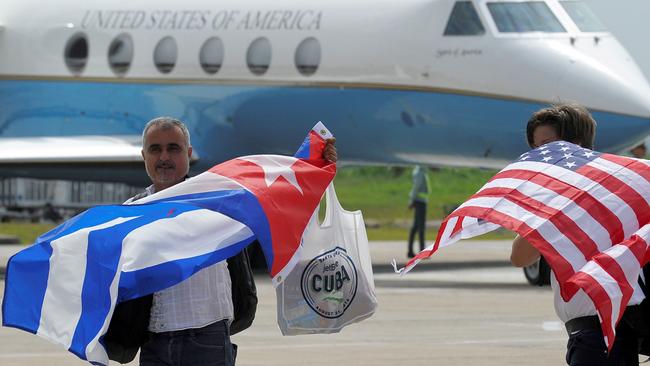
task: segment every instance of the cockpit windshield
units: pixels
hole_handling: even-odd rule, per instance
[[[475,8],[471,1],[457,1],[454,5],[444,33],[444,35],[481,35],[485,33],[485,30],[482,24]]]
[[[541,1],[530,1],[526,2],[491,2],[487,3],[488,8],[494,20],[499,31],[508,33],[521,32],[545,32],[558,33],[565,32],[564,28],[545,2]]]
[[[599,20],[584,1],[574,0],[570,1],[560,1],[561,4],[578,27],[583,32],[605,32],[607,30],[603,23]]]

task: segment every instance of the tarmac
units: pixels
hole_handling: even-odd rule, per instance
[[[232,337],[239,348],[236,365],[284,366],[289,365],[339,366],[428,365],[563,365],[567,336],[562,324],[554,314],[551,288],[528,286],[521,270],[509,266],[510,241],[464,241],[443,249],[404,276],[394,274],[390,261],[394,258],[402,266],[406,261],[404,242],[370,242],[378,305],[377,311],[371,318],[344,328],[340,333],[323,335],[282,336],[276,322],[276,294],[269,278],[265,273],[256,276],[259,302],[255,320],[252,327]],[[87,364],[65,350],[29,333],[12,328],[0,327],[0,366],[46,365],[50,366]],[[22,246],[2,245],[0,249],[0,269],[10,256]],[[0,282],[0,291],[5,287],[3,278]]]

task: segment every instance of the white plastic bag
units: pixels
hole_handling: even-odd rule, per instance
[[[375,311],[377,304],[370,256],[364,222],[360,211],[350,212],[343,209],[338,200],[332,182],[326,192],[326,216],[321,226],[318,221],[318,207],[312,216],[303,234],[303,240],[296,266],[286,275],[282,283],[276,287],[277,305],[277,320],[283,335],[291,335],[339,332],[345,326],[370,317]]]

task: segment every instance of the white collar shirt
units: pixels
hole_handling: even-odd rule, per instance
[[[223,320],[233,321],[234,313],[231,290],[231,281],[227,266],[227,262],[224,260],[197,272],[186,280],[164,290],[154,293],[149,325],[149,330],[156,333],[170,331],[198,328]],[[153,185],[146,188],[146,196],[154,193]]]
[[[563,323],[575,318],[594,315],[598,315],[596,309],[593,303],[587,294],[580,288],[573,297],[568,301],[564,301],[561,296],[559,284],[553,272],[551,272],[551,285],[553,292],[555,312]],[[633,294],[628,304],[628,306],[641,304],[645,296],[638,283],[633,286]]]

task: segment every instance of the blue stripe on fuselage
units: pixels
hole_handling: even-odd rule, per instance
[[[524,140],[525,124],[532,113],[546,104],[498,97],[464,95],[437,91],[291,86],[246,86],[211,84],[168,84],[113,82],[1,80],[0,85],[0,100],[4,107],[0,114],[0,137],[99,135],[140,135],[145,122],[159,115],[170,115],[186,121],[191,133],[194,147],[201,159],[193,168],[193,172],[200,172],[219,162],[238,156],[261,153],[293,154],[304,137],[304,131],[310,129],[316,121],[322,120],[337,137],[337,145],[342,159],[380,163],[411,163],[415,156],[449,156],[498,159],[509,162],[528,149]],[[647,118],[597,111],[593,113],[598,122],[596,149],[607,152],[616,151],[644,138],[650,131],[650,122]]]

